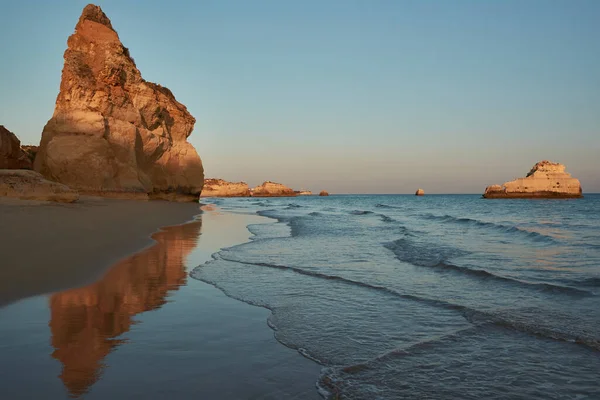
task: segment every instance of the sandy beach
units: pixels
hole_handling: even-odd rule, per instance
[[[66,205],[3,201],[0,205],[0,231],[3,262],[0,271],[2,302],[0,309],[0,353],[3,357],[3,398],[84,398],[88,399],[173,398],[266,399],[297,398],[320,398],[314,388],[321,367],[277,342],[267,324],[269,310],[251,306],[228,297],[212,286],[188,277],[189,271],[208,260],[221,248],[247,241],[250,235],[245,226],[269,221],[261,217],[228,213],[209,207],[188,224],[200,212],[198,204],[132,201],[86,198],[80,204]],[[30,376],[36,376],[36,385],[29,385]]]

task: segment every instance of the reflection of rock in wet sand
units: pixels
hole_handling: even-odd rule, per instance
[[[52,344],[55,349],[52,355],[64,365],[60,376],[72,397],[76,397],[85,393],[89,388],[100,377],[103,366],[103,358],[124,341],[115,338],[129,330],[136,314],[159,308],[167,302],[166,298],[169,291],[175,290],[186,283],[185,258],[196,246],[201,228],[201,220],[190,224],[172,227],[152,235],[157,244],[116,264],[100,281],[86,287],[59,292],[50,297]]]

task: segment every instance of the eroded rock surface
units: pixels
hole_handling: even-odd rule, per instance
[[[535,164],[525,178],[521,178],[507,182],[502,185],[493,185],[487,187],[483,196],[485,198],[573,198],[582,197],[582,188],[579,180],[573,177],[565,171],[565,165],[544,160]]]
[[[292,197],[297,195],[294,190],[282,184],[269,181],[267,181],[262,184],[252,189],[252,196],[257,197]]]
[[[110,196],[145,198],[162,198],[170,200],[197,200],[203,187],[204,177],[202,162],[195,149],[187,140],[193,130],[195,119],[167,88],[144,80],[128,50],[121,42],[108,17],[96,5],[88,5],[84,9],[72,35],[68,38],[68,47],[64,54],[65,61],[60,88],[53,116],[45,126],[34,167],[46,177],[86,193]]]
[[[250,197],[250,190],[248,184],[244,182],[230,182],[220,179],[205,179],[201,197]]]
[[[7,197],[28,200],[65,202],[69,203],[79,200],[79,194],[65,185],[47,180],[41,174],[30,170],[4,169],[0,171],[0,197]]]
[[[22,149],[20,141],[15,134],[11,132],[0,124],[0,169],[32,169],[32,160],[27,152]]]

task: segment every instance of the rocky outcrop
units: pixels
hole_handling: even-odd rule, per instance
[[[79,200],[79,195],[77,192],[62,184],[46,180],[43,176],[34,171],[28,170],[6,170],[0,170],[0,197],[6,197],[30,200],[65,202],[69,203]]]
[[[30,157],[21,147],[19,139],[11,132],[0,124],[0,169],[32,169],[32,161]]]
[[[420,188],[416,191],[415,195],[418,196],[424,196],[425,194],[424,190]]]
[[[301,196],[311,196],[313,194],[312,191],[306,190],[298,190],[300,191],[295,191],[296,195]]]
[[[484,198],[573,198],[582,197],[582,189],[579,180],[572,177],[569,173],[565,172],[565,165],[544,160],[535,164],[525,178],[521,178],[499,185],[488,186],[483,195]]]
[[[322,190],[319,194],[319,196],[329,196],[329,193],[328,192],[323,190],[323,192]]]
[[[148,198],[162,198],[170,200],[198,200],[204,180],[202,163],[195,149],[187,140],[193,130],[195,119],[167,88],[144,80],[128,50],[121,42],[108,17],[96,5],[88,5],[84,9],[73,34],[69,36],[60,88],[53,116],[45,126],[34,167],[46,177],[86,193],[123,197]]]
[[[220,179],[205,179],[201,197],[250,197],[250,190],[248,184],[244,182],[230,182]]]
[[[252,197],[292,197],[297,195],[294,190],[282,184],[277,183],[269,181],[263,182],[263,184],[252,189]]]

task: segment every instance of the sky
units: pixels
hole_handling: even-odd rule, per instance
[[[145,1],[97,0],[146,79],[168,87],[198,120],[190,139],[203,160],[206,176],[256,185],[266,180],[281,182],[296,189],[327,190],[333,193],[413,193],[419,187],[430,193],[482,193],[486,186],[524,176],[535,162],[546,159],[567,164],[567,171],[581,180],[584,192],[600,192],[600,0],[409,1],[399,0],[252,0]],[[24,144],[38,144],[44,124],[51,117],[58,92],[66,42],[87,2],[78,0],[46,1],[3,1],[0,29],[0,123],[16,134]]]

